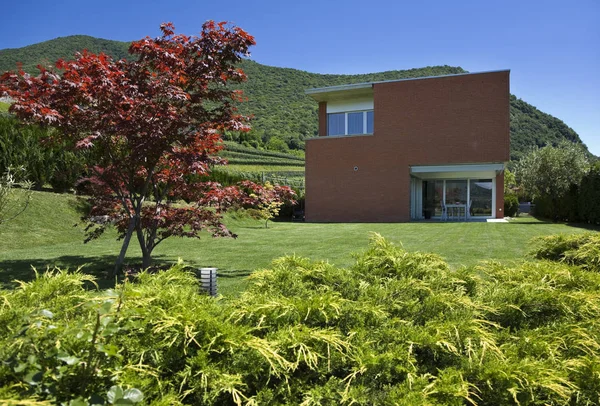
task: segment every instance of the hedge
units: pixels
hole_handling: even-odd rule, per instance
[[[121,403],[143,402],[155,405],[288,405],[513,405],[591,405],[600,403],[600,274],[561,262],[535,261],[508,266],[493,262],[454,271],[436,254],[409,252],[375,234],[365,252],[357,254],[355,264],[347,269],[294,256],[276,259],[270,268],[253,274],[249,290],[238,299],[211,298],[201,293],[194,273],[181,264],[157,274],[143,273],[109,291],[83,288],[94,279],[79,272],[49,271],[13,290],[0,293],[0,403],[41,402],[72,404],[99,404],[125,398]]]

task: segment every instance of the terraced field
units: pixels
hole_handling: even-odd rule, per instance
[[[299,189],[304,189],[305,163],[305,158],[299,155],[283,153],[271,151],[265,151],[243,146],[233,142],[225,142],[226,149],[220,152],[220,156],[228,160],[230,164],[214,169],[216,180],[224,181],[227,176],[233,181],[239,178],[261,181],[269,181],[273,183],[284,184]]]

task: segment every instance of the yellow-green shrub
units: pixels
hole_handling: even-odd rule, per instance
[[[403,404],[407,405],[600,404],[600,274],[566,264],[536,261],[513,266],[487,262],[476,267],[451,270],[439,256],[423,253],[410,253],[375,235],[368,249],[357,255],[355,265],[347,269],[292,256],[275,260],[270,269],[253,273],[251,287],[238,299],[213,299],[200,292],[196,277],[181,264],[159,274],[142,273],[138,279],[108,291],[84,290],[81,285],[89,278],[79,273],[51,272],[12,291],[1,291],[0,305],[0,397],[58,402],[108,400],[108,392],[140,390],[147,404],[227,405],[231,404],[376,405]]]

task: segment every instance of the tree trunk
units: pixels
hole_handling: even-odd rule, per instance
[[[151,252],[147,252],[149,251],[143,253],[143,257],[142,268],[145,269],[149,268],[151,264]]]
[[[137,216],[133,216],[130,221],[127,232],[125,236],[119,256],[116,261],[113,271],[110,276],[112,278],[119,274],[122,268],[126,252],[134,230],[136,226],[137,220]]]
[[[136,231],[138,239],[139,244],[142,252],[142,268],[147,269],[151,264],[151,256],[153,248],[153,242],[149,236],[147,242],[140,224],[138,227],[136,227]]]

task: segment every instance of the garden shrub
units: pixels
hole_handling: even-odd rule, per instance
[[[181,264],[157,274],[143,273],[109,291],[85,290],[82,285],[92,279],[78,272],[53,271],[15,289],[0,291],[0,377],[0,404],[10,398],[59,403],[79,398],[81,404],[110,400],[108,394],[128,394],[130,402],[141,400],[149,404],[239,405],[243,404],[362,405],[451,405],[558,404],[585,405],[600,404],[600,274],[561,262],[538,261],[508,266],[492,262],[452,271],[438,255],[406,251],[375,234],[367,250],[357,255],[354,266],[343,268],[294,256],[276,259],[270,268],[252,274],[250,288],[237,299],[212,298],[200,292],[196,277]]]
[[[539,237],[534,240],[537,244],[531,253],[538,259],[545,259],[553,261],[563,261],[570,264],[580,266],[585,269],[592,271],[600,272],[600,233],[594,232],[568,235],[561,234]]]
[[[583,176],[580,186],[572,185],[567,193],[559,199],[554,202],[551,196],[537,197],[534,201],[536,205],[535,212],[536,216],[548,218],[558,221],[583,222],[593,224],[600,224],[600,163],[595,163],[587,174]]]
[[[554,198],[550,196],[539,196],[535,198],[533,202],[535,205],[534,214],[539,217],[550,219],[554,221],[563,221],[576,222],[581,220],[578,209],[578,186],[572,185],[568,192],[563,196],[559,198]]]
[[[581,220],[593,224],[600,224],[600,162],[596,162],[592,167],[588,174],[582,179],[577,200],[577,207],[579,214]]]
[[[518,215],[519,206],[519,202],[518,198],[516,194],[510,193],[511,194],[506,194],[504,198],[504,212],[505,216],[512,217],[514,217]]]

